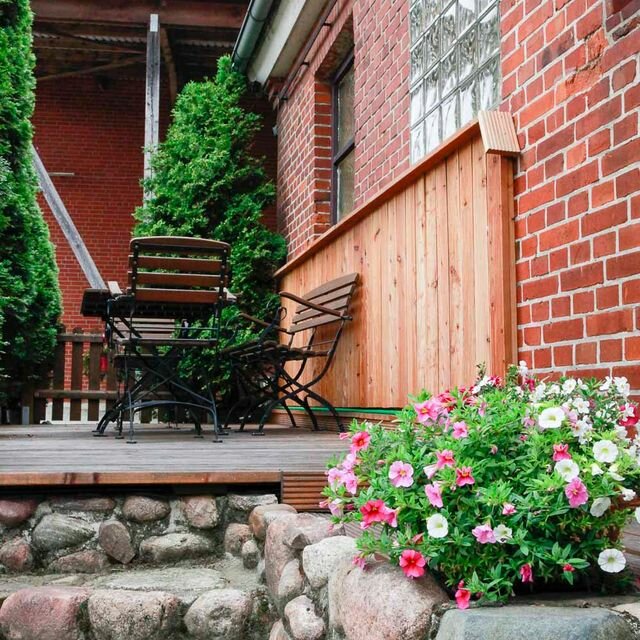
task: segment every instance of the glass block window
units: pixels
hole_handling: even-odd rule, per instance
[[[410,34],[411,38],[410,81],[411,161],[418,160],[465,124],[474,118],[478,111],[497,107],[500,95],[500,67],[499,63],[500,31],[498,0],[409,0],[410,4]]]

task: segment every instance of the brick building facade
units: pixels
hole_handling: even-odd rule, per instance
[[[503,0],[499,3],[501,88],[499,109],[512,113],[522,152],[515,166],[515,209],[518,341],[519,356],[544,375],[577,370],[582,375],[626,374],[635,389],[640,389],[640,188],[640,138],[637,131],[640,108],[640,4],[632,0]],[[290,259],[299,255],[330,226],[331,156],[331,93],[327,83],[345,37],[353,42],[355,79],[355,208],[363,204],[410,165],[409,85],[410,0],[339,0],[328,16],[284,100],[281,94],[282,82],[272,79],[269,87],[278,114],[279,224],[288,241]]]

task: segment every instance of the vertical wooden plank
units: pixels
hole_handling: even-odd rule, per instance
[[[401,390],[402,398],[402,407],[407,401],[407,395],[417,393],[423,384],[418,375],[418,344],[426,340],[425,334],[420,335],[416,330],[419,311],[417,280],[418,276],[416,237],[421,235],[424,227],[424,178],[420,177],[405,193],[404,206],[404,244],[405,250],[403,279],[400,289],[400,296],[406,298],[405,304],[406,314],[404,319],[400,318],[401,331],[404,331],[404,355],[401,359],[405,373],[404,386]]]
[[[83,349],[84,345],[82,331],[81,329],[74,329],[74,333],[79,334],[74,337],[72,344],[71,363],[71,391],[77,391],[82,390],[83,372]],[[81,420],[81,406],[82,400],[73,398],[70,402],[70,421],[77,421]]]
[[[101,385],[100,374],[100,359],[102,352],[102,344],[98,342],[92,342],[89,346],[89,367],[88,390],[99,390]],[[99,400],[88,400],[88,412],[87,417],[89,421],[97,421],[99,418]]]
[[[371,217],[369,261],[367,276],[371,304],[367,319],[370,330],[369,334],[371,338],[367,346],[368,368],[368,394],[371,399],[369,406],[379,407],[384,406],[383,392],[384,378],[380,361],[385,362],[386,353],[383,346],[383,327],[386,315],[382,310],[386,308],[383,301],[383,278],[387,276],[383,275],[382,262],[384,248],[383,229],[386,219],[386,207],[384,203]],[[379,309],[380,313],[375,313],[374,309]]]
[[[65,386],[66,347],[66,342],[58,339],[55,350],[52,384],[52,388],[56,390],[63,390]],[[63,420],[64,403],[62,399],[54,399],[52,402],[52,420]],[[64,327],[60,330],[64,333]]]
[[[446,160],[447,172],[447,198],[449,254],[449,286],[450,290],[449,311],[451,376],[451,385],[465,384],[469,382],[464,378],[465,358],[463,336],[463,319],[464,293],[462,288],[463,268],[463,259],[462,255],[465,250],[463,243],[463,232],[461,228],[461,219],[459,189],[459,157],[457,151]]]
[[[474,239],[474,274],[475,282],[474,286],[475,300],[475,358],[477,362],[484,362],[491,367],[490,342],[489,282],[488,231],[486,190],[486,168],[484,147],[480,138],[476,138],[473,142],[473,217]]]
[[[474,254],[474,241],[473,198],[472,143],[467,143],[459,151],[459,185],[458,190],[459,230],[458,234],[460,251],[459,257],[462,300],[461,311],[461,355],[463,356],[461,360],[460,381],[468,384],[475,379],[476,373],[475,341]]]
[[[393,247],[393,254],[395,258],[394,299],[392,309],[396,309],[396,313],[391,314],[394,333],[396,337],[394,359],[396,370],[396,386],[391,401],[393,406],[405,406],[410,389],[409,384],[409,370],[413,365],[413,358],[408,355],[415,353],[415,346],[411,346],[415,340],[415,333],[413,325],[415,298],[415,278],[410,278],[410,271],[414,268],[415,256],[409,248],[407,237],[411,238],[413,233],[413,225],[410,221],[408,229],[406,213],[407,207],[407,199],[413,199],[413,184],[393,199],[395,206],[394,219],[391,223],[395,225],[395,235]]]
[[[503,187],[502,194],[503,207],[505,212],[503,219],[507,228],[504,238],[505,273],[508,277],[507,285],[508,289],[507,301],[508,311],[505,318],[505,357],[506,365],[518,363],[517,344],[517,314],[516,281],[515,207],[514,192],[514,175],[515,171],[513,158],[502,155],[501,160],[502,183]]]
[[[449,237],[448,214],[448,173],[446,164],[442,163],[435,169],[436,183],[437,240],[438,278],[438,325],[439,329],[438,388],[445,389],[451,385],[450,323],[449,313],[450,299],[449,272]]]
[[[420,277],[417,283],[418,296],[423,294],[424,303],[419,314],[418,335],[424,336],[424,368],[425,368],[423,385],[434,393],[441,386],[439,359],[441,355],[439,351],[439,343],[441,327],[439,318],[440,290],[441,280],[439,271],[438,220],[443,218],[438,211],[438,177],[436,171],[430,171],[425,177],[425,203],[423,236],[422,240],[425,256],[422,267],[418,270],[425,272]],[[447,280],[446,270],[442,277]],[[445,228],[446,234],[446,218],[444,218]],[[448,331],[446,326],[443,331]]]

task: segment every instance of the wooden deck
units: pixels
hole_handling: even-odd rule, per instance
[[[205,433],[204,439],[194,439],[192,430],[185,426],[177,430],[158,425],[141,425],[137,432],[137,444],[133,445],[112,437],[94,438],[91,432],[92,425],[73,425],[0,426],[0,487],[92,485],[217,484],[256,484],[281,483],[286,476],[299,482],[307,477],[317,486],[329,458],[346,449],[346,443],[338,438],[336,433],[312,431],[267,425],[265,437],[254,437],[249,433],[233,432],[220,443],[213,443],[211,433]]]

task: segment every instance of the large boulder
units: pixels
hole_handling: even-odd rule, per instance
[[[179,609],[181,603],[175,595],[164,592],[140,592],[120,590],[103,590],[95,592],[89,599],[88,606],[89,617],[95,640],[172,640],[177,633],[180,621]]]
[[[269,640],[291,640],[291,638],[287,632],[282,621],[283,620],[279,620],[275,622],[270,631]]]
[[[253,508],[249,517],[249,525],[254,536],[259,540],[264,540],[266,536],[266,531],[270,523],[279,517],[283,514],[293,514],[297,513],[296,509],[288,504],[274,504],[264,505]]]
[[[46,552],[62,549],[79,545],[94,537],[94,529],[87,523],[77,518],[66,516],[56,513],[46,515],[42,518],[33,531],[32,536],[32,541],[35,547],[40,550]]]
[[[229,514],[229,520],[234,522],[247,523],[249,516],[253,509],[259,506],[268,505],[277,503],[277,497],[273,494],[229,494],[227,497],[227,506]]]
[[[326,585],[329,578],[339,564],[345,561],[351,561],[357,553],[356,540],[347,536],[336,536],[330,538],[326,538],[314,544],[306,546],[303,551],[302,562],[304,572],[311,586],[315,589],[319,589]]]
[[[218,525],[220,518],[215,498],[211,496],[191,496],[182,498],[181,503],[183,513],[188,523],[195,528],[202,529],[210,529],[214,528]]]
[[[334,527],[327,519],[308,513],[303,513],[297,515],[294,521],[292,521],[286,531],[284,540],[287,545],[293,549],[300,550],[304,549],[308,545],[314,544],[326,538],[336,536],[342,533],[342,529]]]
[[[30,544],[24,538],[15,538],[5,543],[0,548],[0,563],[10,572],[18,573],[30,571],[34,565],[34,559]]]
[[[601,608],[592,608],[524,606],[508,606],[500,608],[475,608],[464,611],[456,610],[447,611],[441,621],[436,640],[558,640],[631,640],[636,637],[627,621],[620,614]]]
[[[374,562],[365,570],[343,562],[336,569],[329,582],[330,627],[344,633],[347,640],[423,640],[428,634],[434,609],[450,599],[429,574],[418,580],[407,579],[399,567],[395,567],[386,562]]]
[[[49,566],[49,570],[55,573],[98,573],[106,570],[109,566],[109,561],[107,556],[103,553],[96,550],[84,550],[78,552],[63,556],[52,562]]]
[[[0,611],[0,636],[8,640],[81,640],[84,636],[81,626],[79,612],[82,605],[89,597],[90,593],[87,589],[70,587],[55,587],[49,586],[23,589],[12,594],[5,600]]]
[[[284,610],[284,618],[291,632],[293,640],[320,640],[324,638],[325,628],[324,620],[316,614],[314,604],[307,596],[301,595],[288,603]]]
[[[157,563],[163,563],[192,558],[200,557],[214,552],[215,546],[212,540],[204,536],[193,533],[170,533],[160,536],[151,537],[142,541],[140,545],[140,553],[143,559]]]
[[[304,579],[301,572],[298,559],[293,559],[286,564],[282,571],[275,594],[271,594],[279,612],[282,613],[286,604],[291,600],[304,593]]]
[[[243,562],[243,566],[248,569],[255,569],[258,565],[260,561],[260,550],[255,540],[252,538],[243,543],[240,554]]]
[[[252,609],[252,602],[250,596],[245,592],[235,589],[216,589],[203,594],[192,604],[185,616],[184,621],[190,634],[198,640],[245,640],[244,630]]]
[[[101,523],[98,535],[98,541],[100,545],[109,556],[115,560],[123,564],[128,564],[135,557],[136,553],[131,540],[130,532],[124,524],[116,520],[109,520]]]
[[[53,498],[51,502],[54,509],[62,511],[85,512],[107,513],[113,511],[116,505],[116,501],[112,498],[107,496],[72,496],[70,497],[62,496]]]
[[[240,555],[241,550],[244,543],[252,538],[252,533],[250,528],[247,524],[231,523],[226,527],[224,538],[224,547],[225,551],[234,555]]]
[[[146,496],[128,496],[125,500],[123,507],[123,513],[126,519],[138,523],[146,523],[161,520],[168,516],[171,510],[169,503],[165,500],[158,499]]]
[[[293,514],[287,514],[272,522],[267,531],[264,550],[265,566],[265,578],[270,595],[275,596],[280,578],[282,572],[287,563],[296,558],[296,552],[285,543],[285,538],[289,525],[295,521],[297,515]]]
[[[38,504],[37,500],[29,499],[0,499],[0,523],[8,527],[14,527],[20,525],[34,514],[37,508]]]

